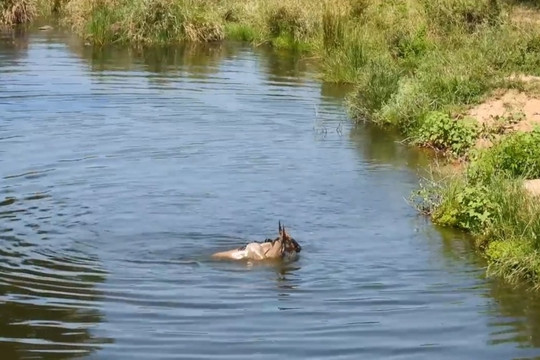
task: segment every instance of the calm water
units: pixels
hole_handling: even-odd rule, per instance
[[[396,143],[391,136],[367,128],[351,128],[342,108],[343,90],[316,81],[314,65],[295,56],[231,44],[146,51],[94,50],[57,33],[34,33],[20,37],[3,37],[0,44],[0,353],[2,359],[303,359],[320,358],[343,359],[519,359],[540,357],[540,298],[484,278],[484,267],[461,235],[437,229],[418,216],[404,200],[417,183],[417,168],[426,159]],[[210,261],[210,253],[274,235],[281,219],[304,248],[300,261],[286,266],[253,266]]]

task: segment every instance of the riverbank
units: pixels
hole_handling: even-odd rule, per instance
[[[525,104],[506,109],[506,102],[502,101],[502,112],[482,117],[480,108],[511,92],[528,102],[540,98],[540,84],[534,76],[540,76],[540,8],[532,1],[472,0],[445,0],[435,3],[425,0],[377,1],[359,0],[319,1],[293,0],[286,2],[254,0],[243,1],[141,0],[11,0],[4,3],[2,22],[6,24],[29,21],[38,14],[59,13],[63,23],[93,45],[116,44],[151,45],[190,41],[208,42],[235,39],[303,52],[319,59],[323,78],[330,82],[354,84],[355,90],[346,98],[351,116],[359,122],[372,122],[380,126],[398,128],[411,144],[428,147],[445,154],[448,161],[460,164],[451,175],[443,173],[426,182],[413,200],[415,205],[437,223],[463,229],[476,235],[476,245],[488,258],[491,271],[512,280],[527,278],[540,287],[540,257],[538,253],[540,226],[540,207],[523,185],[524,181],[540,177],[540,130],[534,130],[536,111],[533,105],[529,116],[524,110]]]

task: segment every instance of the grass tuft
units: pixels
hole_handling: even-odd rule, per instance
[[[356,89],[348,99],[351,114],[355,118],[365,121],[372,121],[381,123],[381,119],[377,115],[380,109],[390,100],[392,96],[398,89],[401,76],[401,71],[390,58],[381,56],[368,61],[363,70],[356,80]]]

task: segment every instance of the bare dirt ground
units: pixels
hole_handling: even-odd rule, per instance
[[[493,125],[498,121],[499,123],[503,122],[507,123],[506,127],[506,131],[532,131],[535,125],[540,125],[540,96],[527,94],[516,90],[509,90],[504,92],[500,92],[492,98],[470,110],[467,115],[476,118],[480,124]]]

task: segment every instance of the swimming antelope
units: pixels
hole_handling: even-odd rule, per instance
[[[292,260],[297,258],[301,250],[301,246],[287,233],[284,226],[283,227],[279,221],[279,236],[273,240],[271,239],[267,239],[263,242],[252,242],[242,247],[231,250],[216,253],[212,255],[213,258],[220,259],[243,260],[276,260],[281,259]]]

